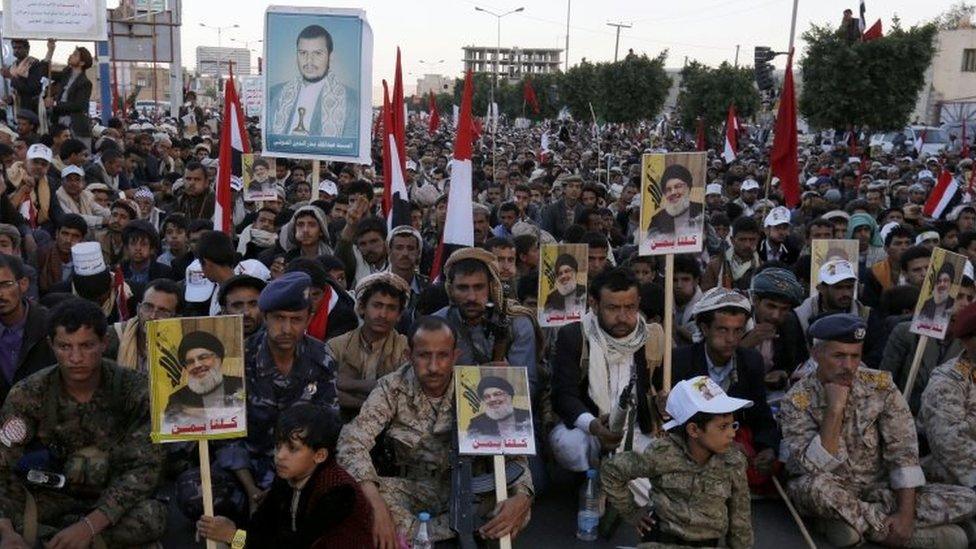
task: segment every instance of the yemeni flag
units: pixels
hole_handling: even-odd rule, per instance
[[[797,157],[798,144],[794,82],[792,70],[792,59],[793,51],[789,53],[779,107],[774,128],[774,141],[770,157],[771,174],[778,177],[786,205],[790,208],[796,207],[800,200],[799,173]]]
[[[869,28],[863,32],[862,37],[862,41],[866,42],[881,38],[883,37],[882,24],[880,18]]]
[[[540,110],[536,93],[529,79],[526,78],[523,89],[523,101],[530,106],[534,114],[539,114]]]
[[[934,219],[938,219],[944,216],[948,212],[961,200],[959,183],[947,169],[943,168],[940,173],[935,187],[930,194],[923,207],[923,214],[928,217]]]
[[[429,94],[429,114],[428,131],[430,135],[435,134],[440,124],[440,119],[435,96],[432,89]]]
[[[129,319],[129,313],[128,302],[125,290],[126,289],[123,272],[121,266],[117,265],[112,275],[113,281],[112,283],[113,291],[120,321],[125,321]]]
[[[398,46],[396,56],[396,61],[393,94],[391,98],[391,120],[394,134],[397,138],[397,151],[399,159],[400,170],[404,175],[406,172],[406,157],[404,136],[407,117],[407,110],[404,98],[404,91],[402,76],[400,48]]]
[[[736,160],[738,147],[737,140],[737,133],[739,128],[736,113],[734,106],[730,104],[728,111],[725,132],[725,137],[724,148],[722,156],[728,164]]]
[[[445,225],[435,255],[430,275],[432,281],[439,277],[445,261],[455,249],[474,246],[473,216],[472,169],[473,130],[472,117],[472,74],[470,70],[466,73],[460,110],[460,120],[454,145],[451,172],[450,188]]]
[[[232,68],[229,68],[229,76],[225,85],[224,105],[221,131],[215,207],[213,217],[214,229],[232,235],[232,179],[240,183],[242,173],[242,155],[250,152],[248,138],[243,124],[244,116],[234,83]]]
[[[384,79],[383,84],[384,92],[383,115],[383,164],[384,192],[382,202],[382,209],[389,231],[400,225],[409,225],[410,219],[410,210],[407,191],[405,183],[405,177],[399,152],[399,145],[404,139],[403,134],[396,135],[395,123],[392,121],[393,113],[398,110],[390,101],[387,83]]]

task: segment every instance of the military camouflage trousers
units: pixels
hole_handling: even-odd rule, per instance
[[[881,541],[888,535],[884,524],[885,518],[895,512],[897,505],[895,492],[885,483],[872,484],[859,489],[833,473],[822,473],[815,475],[806,475],[790,481],[788,488],[789,495],[801,514],[822,518],[842,520],[853,527],[861,536],[873,541]],[[927,484],[916,489],[916,528],[920,528],[960,522],[973,517],[976,512],[976,495],[971,488],[942,484]]]
[[[433,542],[447,540],[457,537],[450,527],[450,506],[449,497],[451,493],[450,484],[393,477],[380,477],[378,489],[392,516],[398,534],[409,540],[416,526],[417,516],[420,512],[429,512],[431,519],[428,526]],[[478,514],[483,516],[491,512],[494,506],[494,496],[486,494],[477,505]]]
[[[105,530],[100,535],[106,546],[112,549],[144,545],[162,538],[166,528],[167,510],[164,504],[154,499],[142,500],[121,517],[119,521]],[[49,490],[32,490],[37,510],[37,534],[40,539],[47,540],[66,527],[80,520],[93,509],[96,500],[75,498],[68,495]],[[4,494],[0,499],[0,508],[13,523],[15,530],[24,533],[24,513],[26,501],[26,494],[22,485],[17,484],[12,494]]]

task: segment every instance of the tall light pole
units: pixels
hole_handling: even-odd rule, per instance
[[[483,12],[496,17],[496,51],[491,90],[489,108],[489,122],[492,122],[492,117],[496,120],[491,124],[492,132],[492,178],[495,178],[496,149],[497,135],[497,115],[492,111],[495,103],[495,90],[498,71],[500,52],[500,22],[503,17],[511,14],[523,11],[525,7],[522,7],[499,14],[489,10],[476,6],[476,11]]]
[[[608,22],[607,25],[609,26],[616,27],[615,53],[614,54],[614,62],[617,62],[618,58],[619,46],[619,42],[620,32],[621,28],[631,28],[632,25],[621,23],[614,23]]]
[[[436,68],[444,64],[446,59],[440,59],[435,61],[427,60],[419,60],[418,63],[423,66],[425,71],[432,71],[428,74],[434,74],[440,78],[440,75],[436,75]],[[417,92],[420,96],[419,82],[418,80],[418,88]],[[438,94],[439,93],[444,90],[438,90]],[[423,74],[422,76],[426,77],[427,74]]]
[[[569,56],[569,40],[570,20],[571,0],[567,0],[567,14],[566,27],[565,50],[565,65],[564,72],[568,72]]]
[[[210,25],[200,22],[199,26],[206,28],[215,29],[218,35],[218,48],[222,47],[222,31],[226,29],[239,28],[239,25],[237,24],[222,26],[218,26]],[[220,74],[220,68],[219,66],[223,59],[218,59],[217,73]]]

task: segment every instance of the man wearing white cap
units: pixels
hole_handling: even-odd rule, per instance
[[[664,425],[668,436],[655,438],[644,452],[623,452],[606,460],[601,469],[603,487],[609,501],[626,522],[636,527],[641,535],[641,541],[676,547],[693,546],[721,546],[739,549],[753,547],[753,539],[745,457],[733,444],[738,425],[732,413],[754,405],[750,401],[731,397],[705,375],[678,382],[668,397],[666,409],[671,419]],[[636,504],[628,485],[629,481],[648,477],[653,487],[649,495],[654,508],[650,513]]]
[[[750,178],[745,180],[740,187],[740,195],[733,203],[741,207],[743,211],[741,215],[748,216],[753,216],[755,212],[755,208],[758,197],[760,186],[756,180]]]
[[[131,317],[136,304],[132,298],[134,294],[128,282],[122,281],[115,281],[105,262],[101,246],[96,242],[81,242],[71,246],[72,271],[67,279],[49,288],[49,293],[71,293],[99,305],[110,324]],[[120,304],[123,300],[127,306],[120,311]]]
[[[707,184],[705,192],[705,203],[706,211],[709,216],[713,213],[720,212],[724,213],[725,209],[725,201],[723,195],[723,189],[721,183],[716,182],[716,183]]]
[[[318,200],[331,203],[335,199],[338,194],[338,190],[335,182],[327,179],[320,182],[317,191]]]
[[[764,226],[765,238],[761,241],[757,252],[762,262],[770,262],[775,261],[788,266],[794,265],[799,256],[800,248],[790,238],[790,229],[791,217],[790,212],[785,206],[777,206],[768,213],[764,220]]]
[[[48,172],[52,159],[52,151],[46,146],[37,142],[27,149],[27,172],[18,183],[11,181],[15,189],[9,196],[12,206],[22,211],[31,211],[30,216],[36,218],[36,224],[50,234],[54,234],[55,222],[62,214],[60,205],[56,197],[56,193],[59,187],[58,181],[49,177]]]
[[[756,405],[736,416],[746,430],[740,441],[749,458],[749,466],[756,468],[753,475],[756,490],[760,490],[768,479],[762,477],[771,473],[780,439],[779,431],[767,401],[765,383],[765,367],[763,357],[757,350],[740,346],[753,310],[748,297],[738,292],[719,287],[710,290],[694,305],[694,320],[702,336],[702,340],[675,350],[672,359],[673,377],[675,381],[707,376],[730,395],[751,400]]]
[[[828,313],[848,313],[858,315],[866,321],[870,312],[870,307],[861,304],[855,297],[855,293],[858,280],[855,268],[849,261],[841,259],[834,259],[824,263],[819,270],[819,282],[817,286],[817,291],[798,306],[795,310],[805,334],[810,324],[812,319]]]
[[[74,213],[82,216],[90,228],[94,229],[101,228],[109,219],[111,211],[97,203],[92,193],[85,188],[85,174],[81,167],[74,165],[68,165],[61,170],[61,186],[56,193],[61,210],[66,213]]]

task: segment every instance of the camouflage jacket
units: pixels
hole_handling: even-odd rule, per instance
[[[922,396],[918,420],[919,431],[926,436],[932,453],[924,461],[926,475],[933,481],[976,487],[976,364],[965,355],[949,361],[933,370]]]
[[[338,443],[337,455],[338,463],[359,482],[369,481],[379,485],[379,476],[369,456],[378,435],[384,432],[394,447],[396,463],[404,477],[419,481],[430,481],[449,490],[450,484],[450,463],[454,425],[454,393],[452,384],[446,394],[436,404],[423,394],[412,365],[406,364],[380,380],[363,405],[358,416],[342,428]],[[520,463],[525,471],[509,489],[510,495],[521,493],[531,496],[534,492],[526,457],[506,457]],[[474,459],[472,466],[473,474],[477,475],[492,472],[492,461],[490,457]]]
[[[830,454],[821,444],[820,429],[827,407],[827,399],[824,387],[815,374],[807,376],[793,386],[781,404],[779,419],[783,435],[783,444],[788,456],[786,463],[789,474],[797,475],[833,473],[857,489],[873,484],[888,482],[892,489],[913,488],[926,484],[919,462],[917,436],[913,420],[906,401],[893,382],[889,372],[860,367],[856,372],[847,402],[837,455]]]
[[[17,383],[11,391],[0,412],[0,494],[11,494],[10,484],[19,482],[18,463],[23,457],[34,462],[31,466],[64,473],[68,478],[67,493],[71,493],[76,483],[87,488],[101,487],[93,507],[103,512],[114,523],[139,501],[149,498],[160,480],[163,456],[160,446],[150,443],[148,380],[144,374],[119,367],[109,360],[102,359],[100,384],[89,403],[79,403],[62,391],[59,366],[50,366]]]
[[[650,495],[662,532],[691,541],[717,539],[724,539],[731,548],[747,548],[753,545],[749,490],[746,475],[747,458],[734,447],[723,455],[715,454],[702,466],[690,458],[685,441],[678,435],[670,434],[665,437],[655,438],[643,452],[623,452],[605,460],[601,469],[602,486],[608,500],[627,522],[636,526],[646,512],[635,505],[628,483],[632,479],[649,478],[652,488]]]

